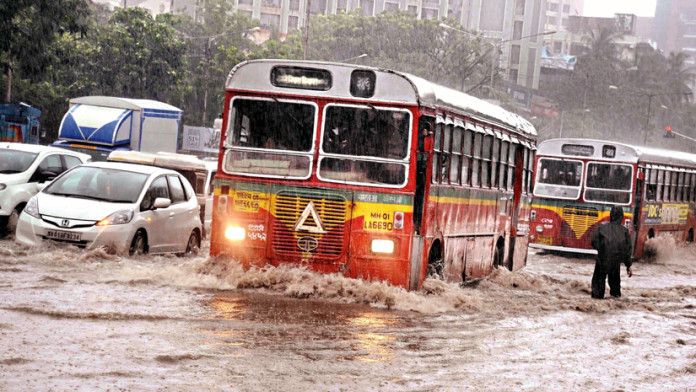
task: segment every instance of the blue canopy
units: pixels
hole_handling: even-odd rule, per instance
[[[115,108],[82,104],[75,104],[66,114],[63,119],[59,132],[59,138],[65,140],[82,141],[101,144],[114,145],[129,144],[133,118],[131,109]]]

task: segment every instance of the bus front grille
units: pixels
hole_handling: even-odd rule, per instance
[[[277,195],[271,212],[275,216],[272,244],[274,252],[279,254],[304,255],[320,258],[336,258],[344,254],[346,219],[348,204],[344,196],[329,194],[317,195],[282,192]],[[308,207],[311,202],[316,215],[312,212],[312,207]],[[315,215],[321,221],[316,222]]]
[[[587,231],[592,227],[592,231],[595,231],[594,227],[598,220],[598,211],[593,208],[576,208],[567,206],[563,208],[562,215],[562,219],[568,225],[561,225],[561,236],[566,237],[575,238],[579,239],[584,236]]]

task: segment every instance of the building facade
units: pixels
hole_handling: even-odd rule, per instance
[[[692,0],[657,0],[656,9],[653,27],[653,39],[657,42],[658,48],[666,54],[673,52],[683,51],[691,57],[688,60],[688,65],[696,65],[696,1]]]

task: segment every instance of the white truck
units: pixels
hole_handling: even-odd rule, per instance
[[[176,153],[179,143],[179,132],[183,111],[163,102],[144,99],[137,99],[102,96],[87,96],[69,100],[69,108],[60,125],[58,140],[52,145],[92,155],[94,161],[105,161],[111,151],[128,150],[146,152],[165,152]]]

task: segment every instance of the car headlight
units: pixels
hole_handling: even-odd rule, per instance
[[[245,230],[245,229],[241,227],[237,227],[231,226],[226,228],[225,233],[225,237],[230,240],[236,240],[234,241],[244,240],[246,235]]]
[[[7,185],[3,183],[0,183],[0,191],[5,190],[7,187]]]
[[[39,218],[39,214],[38,201],[36,196],[31,197],[25,206],[23,212],[24,212],[31,216],[35,218]]]
[[[373,253],[383,253],[390,254],[394,253],[394,241],[390,240],[382,239],[373,239],[371,245],[371,249]]]
[[[116,212],[103,219],[97,223],[98,226],[102,226],[124,224],[129,223],[132,219],[134,215],[134,211],[131,209],[125,209]]]

